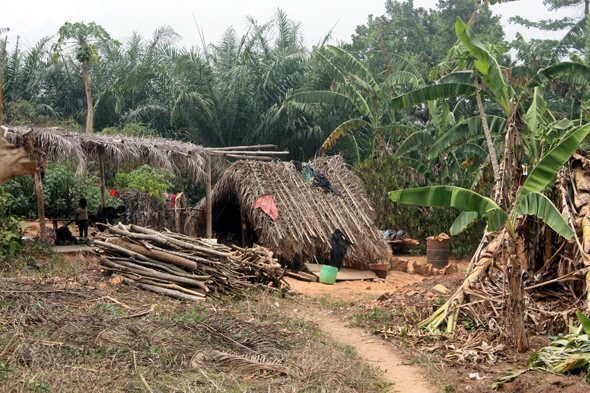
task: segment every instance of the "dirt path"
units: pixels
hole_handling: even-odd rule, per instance
[[[397,352],[394,346],[360,328],[354,327],[347,327],[347,322],[342,321],[339,317],[335,316],[328,310],[318,305],[305,300],[296,306],[297,312],[291,311],[296,315],[309,321],[318,323],[320,330],[326,334],[333,340],[341,344],[354,347],[359,355],[371,364],[379,367],[386,372],[381,378],[383,382],[394,383],[393,391],[403,393],[432,393],[438,390],[421,376],[419,367],[411,365],[401,365],[405,361]]]
[[[299,317],[318,324],[319,328],[333,340],[341,344],[354,347],[359,355],[371,364],[386,370],[381,381],[395,384],[393,391],[403,393],[432,393],[438,390],[422,377],[420,367],[412,365],[401,365],[405,360],[393,345],[384,341],[361,328],[355,327],[347,327],[348,322],[343,321],[329,310],[310,300],[309,296],[329,296],[335,300],[351,300],[372,295],[379,295],[386,291],[400,287],[410,282],[422,281],[422,277],[397,272],[388,277],[386,283],[356,282],[340,282],[333,286],[329,286],[318,283],[307,283],[289,279],[292,288],[305,295],[301,302],[292,305],[289,312]]]

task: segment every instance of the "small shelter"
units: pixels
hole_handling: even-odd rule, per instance
[[[42,179],[47,160],[53,160],[59,162],[69,161],[77,165],[77,175],[83,175],[88,160],[96,160],[99,164],[101,195],[101,203],[104,207],[106,202],[105,191],[104,162],[115,163],[125,163],[138,166],[145,164],[155,167],[173,170],[187,169],[191,177],[196,181],[210,179],[211,164],[218,168],[225,166],[224,156],[212,155],[210,150],[190,143],[151,137],[136,137],[121,135],[85,134],[67,131],[58,127],[15,126],[6,128],[6,138],[17,147],[23,147],[34,160],[38,170],[35,176],[35,186],[38,199],[38,210],[40,221],[41,236],[43,237],[45,220]]]
[[[242,239],[242,245],[257,243],[270,249],[283,262],[299,264],[308,261],[325,263],[330,261],[331,237],[336,229],[340,229],[352,242],[344,261],[345,266],[360,269],[376,259],[386,262],[391,252],[374,224],[374,212],[359,178],[348,170],[341,156],[316,158],[308,164],[316,171],[324,174],[335,188],[340,191],[340,196],[309,185],[291,162],[237,161],[228,168],[212,190],[212,201],[213,231],[219,234],[230,234],[234,240]],[[205,231],[205,200],[201,200],[190,214],[185,225],[185,232],[193,236],[202,236]],[[261,194],[271,194],[280,215],[276,221],[263,211],[252,208]]]

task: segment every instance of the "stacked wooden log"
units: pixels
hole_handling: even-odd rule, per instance
[[[261,284],[277,290],[287,288],[288,284],[283,279],[284,271],[268,249],[257,245],[252,248],[229,247],[204,239],[193,238],[170,232],[160,232],[135,225],[127,226],[120,224],[116,226],[109,226],[108,233],[93,242],[101,255],[100,264],[120,276],[124,282],[134,285],[138,288],[160,293],[183,300],[198,301],[208,297],[217,297],[221,294],[244,294],[247,289]]]

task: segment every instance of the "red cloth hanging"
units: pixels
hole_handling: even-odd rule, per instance
[[[171,194],[171,208],[173,209],[175,208],[175,204],[176,196],[179,194],[173,194],[175,193]]]
[[[257,201],[253,204],[253,209],[261,208],[265,212],[275,221],[278,219],[279,215],[278,210],[271,195],[269,194],[263,194],[258,197]]]

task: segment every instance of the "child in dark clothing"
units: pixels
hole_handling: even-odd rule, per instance
[[[82,238],[88,238],[88,221],[87,202],[85,198],[81,198],[79,202],[79,207],[76,211],[76,222],[79,229],[79,236]]]

